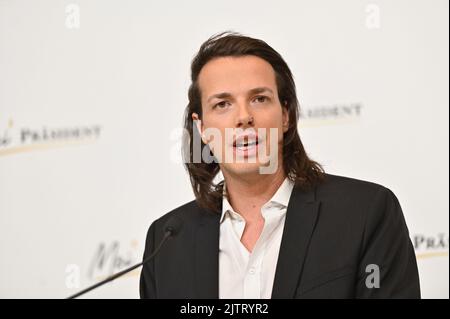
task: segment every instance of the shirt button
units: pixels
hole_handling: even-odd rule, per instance
[[[251,269],[250,267],[249,274],[253,275],[255,273],[255,269],[252,267]]]

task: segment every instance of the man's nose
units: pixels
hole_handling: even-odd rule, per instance
[[[238,109],[239,109],[237,119],[236,127],[244,128],[255,125],[254,124],[254,119],[251,113],[249,112],[248,107],[247,105],[240,105]]]

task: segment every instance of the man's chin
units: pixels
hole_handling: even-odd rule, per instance
[[[223,169],[224,169],[228,172],[233,175],[237,175],[244,176],[246,175],[251,176],[256,174],[260,174],[260,168],[261,164],[259,163],[229,163],[223,165]]]

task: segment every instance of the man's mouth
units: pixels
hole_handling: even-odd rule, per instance
[[[233,148],[237,154],[238,154],[245,157],[256,155],[256,153],[259,142],[258,136],[253,134],[251,135],[246,135],[237,137],[233,143]]]
[[[258,141],[254,141],[250,142],[243,142],[235,143],[234,142],[233,147],[238,148],[242,148],[240,149],[245,148],[252,147],[258,145]]]

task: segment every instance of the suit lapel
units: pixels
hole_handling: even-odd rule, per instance
[[[294,187],[287,209],[285,223],[276,270],[272,294],[272,298],[293,298],[300,279],[310,240],[317,220],[320,202],[314,200],[314,191],[303,192],[298,187]],[[219,298],[219,247],[220,225],[220,214],[201,210],[201,218],[195,229],[195,288],[196,298],[215,299]]]
[[[219,267],[219,228],[220,214],[201,210],[201,219],[196,228],[195,241],[195,288],[196,298],[209,299],[218,299],[218,289],[219,275],[218,271]]]
[[[303,192],[299,188],[294,187],[288,206],[286,214],[286,218],[276,270],[272,294],[272,298],[294,298],[297,287],[300,279],[310,240],[317,220],[320,202],[314,200],[314,191]]]

